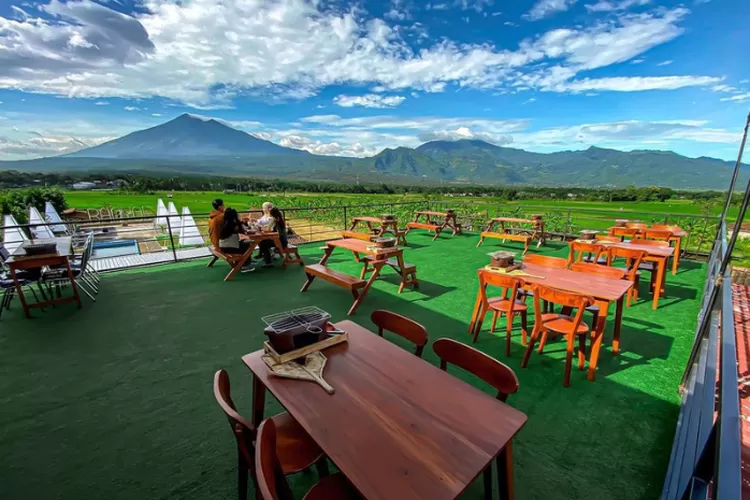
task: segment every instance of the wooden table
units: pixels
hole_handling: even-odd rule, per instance
[[[248,248],[243,254],[235,253],[228,253],[222,252],[220,248],[210,247],[209,250],[213,256],[206,267],[212,267],[218,259],[224,260],[230,265],[231,269],[224,279],[225,282],[231,280],[236,274],[240,272],[246,261],[251,258],[253,251],[257,248],[261,241],[267,240],[271,240],[283,255],[284,251],[279,236],[277,232],[252,232],[239,235],[240,239],[251,243]]]
[[[520,241],[524,243],[524,255],[528,250],[530,241],[537,238],[537,248],[545,243],[544,221],[541,219],[527,219],[504,217],[498,217],[490,220],[486,228],[480,235],[480,239],[477,245],[478,248],[483,242],[485,238],[494,238],[504,240],[509,239],[513,241]],[[531,228],[526,228],[518,227],[517,224],[524,224],[531,225]],[[494,230],[495,224],[500,226],[500,232]],[[522,232],[531,234],[518,234]]]
[[[619,353],[623,311],[625,297],[629,289],[633,286],[632,282],[564,269],[558,269],[532,264],[523,264],[522,271],[532,276],[518,276],[528,284],[538,284],[588,296],[593,298],[600,309],[597,325],[594,325],[594,334],[589,363],[588,380],[595,380],[597,364],[610,305],[612,301],[616,303],[616,308],[612,349],[615,354]],[[481,304],[481,295],[478,293],[472,318],[476,318]],[[478,270],[478,274],[490,272],[482,268]],[[475,330],[471,324],[469,331]]]
[[[681,253],[682,242],[683,238],[688,235],[687,231],[681,229],[671,231],[672,235],[669,240],[670,243],[675,243],[674,250],[674,255],[672,263],[672,274],[676,275],[679,264]],[[614,229],[618,228],[618,226],[611,226],[608,230],[611,235]],[[639,233],[643,233],[644,230],[639,230]],[[664,231],[668,231],[666,228]]]
[[[409,230],[417,228],[430,230],[435,232],[434,240],[438,237],[441,231],[447,227],[451,229],[453,235],[461,234],[462,230],[461,226],[457,221],[457,215],[452,211],[447,212],[425,211],[416,211],[414,221],[407,223],[407,235]],[[434,221],[433,216],[442,219],[442,222]],[[421,221],[422,217],[425,218],[424,222]]]
[[[331,283],[351,291],[355,301],[349,310],[348,315],[353,315],[366,296],[370,288],[381,272],[383,266],[388,265],[401,275],[399,294],[406,285],[419,286],[416,277],[416,266],[405,263],[403,259],[403,249],[398,247],[386,248],[377,248],[373,243],[351,238],[327,241],[324,255],[318,264],[309,265],[305,267],[307,278],[300,292],[305,292],[310,286],[315,277],[319,277]],[[359,278],[350,276],[325,266],[335,248],[342,248],[353,253],[356,261],[363,263],[364,267]],[[366,282],[364,278],[368,272],[373,272]],[[361,257],[360,254],[370,257]]]
[[[16,250],[6,262],[9,268],[20,301],[24,310],[27,319],[31,318],[30,309],[35,308],[40,308],[50,305],[73,302],[77,302],[79,309],[82,305],[74,276],[70,264],[70,258],[74,255],[72,247],[72,237],[61,237],[48,239],[37,239],[33,241],[34,244],[55,243],[57,247],[57,253],[53,254],[33,256],[27,256],[23,245]],[[31,304],[27,303],[22,287],[15,273],[20,270],[38,269],[47,266],[64,266],[70,283],[73,296],[41,301]]]
[[[512,465],[511,440],[526,423],[526,415],[350,321],[342,321],[334,325],[348,333],[349,342],[326,349],[324,353],[328,361],[323,377],[336,389],[332,396],[312,383],[278,378],[270,375],[259,350],[241,358],[254,375],[253,423],[258,426],[264,418],[265,388],[269,390],[310,435],[366,499],[373,500],[444,500],[457,498],[498,455]],[[504,479],[509,491],[501,491],[501,498],[512,498],[512,475]],[[506,473],[507,467],[499,467],[501,475]]]
[[[397,239],[397,243],[401,245],[407,245],[405,237],[405,231],[400,231],[398,227],[398,221],[395,219],[388,219],[365,216],[352,218],[352,223],[349,229],[350,232],[355,230],[360,223],[364,223],[367,227],[371,235],[378,237],[382,237],[387,233],[392,233]],[[374,223],[377,227],[372,227]]]
[[[628,249],[640,250],[646,253],[645,261],[655,263],[657,268],[656,283],[659,289],[653,292],[652,310],[657,310],[659,298],[665,293],[666,273],[667,263],[668,259],[674,255],[676,247],[662,247],[649,245],[633,244],[629,242],[617,243],[598,241],[597,243],[607,247],[615,246]]]

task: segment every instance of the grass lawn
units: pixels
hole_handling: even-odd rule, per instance
[[[307,294],[298,291],[305,278],[301,267],[262,269],[223,283],[227,267],[221,263],[210,269],[201,261],[105,275],[96,304],[84,300],[84,310],[63,306],[36,313],[34,320],[24,320],[17,302],[1,322],[0,431],[0,497],[5,500],[102,498],[219,500],[236,498],[234,438],[212,395],[212,376],[218,368],[228,369],[239,410],[249,416],[251,405],[251,376],[239,358],[262,346],[262,315],[307,305],[317,305],[331,312],[335,321],[345,319],[352,297],[346,291],[317,279]],[[510,365],[520,378],[520,389],[508,402],[530,417],[514,443],[516,491],[518,499],[654,499],[660,494],[679,407],[677,387],[690,350],[705,272],[704,264],[685,260],[677,276],[667,276],[667,296],[653,312],[645,284],[640,302],[625,310],[620,356],[610,353],[611,329],[606,336],[596,382],[586,381],[584,372],[574,370],[571,388],[562,388],[564,350],[560,342],[550,342],[543,356],[534,352],[527,369],[519,368],[523,349],[517,329],[511,356],[505,357],[503,335],[491,335],[487,321],[476,347]],[[431,341],[443,336],[470,342],[467,329],[477,288],[476,270],[487,263],[486,253],[501,245],[490,240],[480,249],[475,248],[477,235],[443,236],[433,243],[426,234],[412,233],[404,259],[417,265],[421,288],[398,295],[396,275],[386,270],[352,320],[370,327],[369,314],[379,308],[394,310],[426,325]],[[348,273],[359,271],[350,254],[336,251],[329,264]],[[317,476],[301,474],[292,483],[298,498]],[[318,244],[301,247],[307,262],[319,259]],[[464,498],[481,498],[481,480],[472,485]],[[460,377],[492,394],[492,390],[467,374]],[[548,246],[542,253],[565,255],[563,246]],[[268,397],[267,415],[282,409]],[[429,345],[425,351],[426,362],[437,362]]]

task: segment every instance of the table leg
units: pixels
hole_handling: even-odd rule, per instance
[[[82,304],[77,286],[75,280],[70,264],[69,260],[66,260],[65,263],[67,270],[67,274],[71,284],[71,289],[78,305],[79,310],[82,308]],[[85,270],[81,269],[81,273]]]
[[[482,302],[481,298],[482,294],[480,289],[478,292],[470,323],[469,330],[469,334],[473,334],[478,321],[478,317]]]
[[[386,261],[375,261],[372,263],[373,267],[373,271],[370,277],[365,286],[361,289],[361,293],[355,300],[353,304],[348,313],[349,316],[355,314],[357,309],[366,296],[370,288],[375,281],[379,275],[383,266],[385,265]]]
[[[661,291],[664,284],[665,277],[666,259],[662,258],[657,260],[657,271],[656,288],[653,292],[653,298],[652,309],[655,310],[658,308],[658,302],[661,295]]]
[[[514,495],[513,464],[512,457],[512,443],[510,440],[497,457],[498,481],[499,498],[502,500],[514,500]]]
[[[266,393],[266,388],[258,376],[253,373],[253,399],[252,408],[253,420],[252,422],[256,430],[260,425],[264,418],[265,399]]]
[[[676,275],[679,264],[679,262],[681,251],[681,247],[682,237],[677,237],[675,243],[675,252],[673,257],[672,272],[673,275]]]
[[[27,319],[31,319],[30,309],[23,294],[22,287],[19,282],[16,275],[15,269],[12,266],[10,270],[11,271],[11,275],[15,285],[17,294],[24,310]]]
[[[325,265],[327,261],[331,255],[335,247],[328,245],[327,246],[323,256],[319,262],[319,265]]]
[[[622,319],[624,306],[624,302],[625,296],[624,296],[617,300],[616,309],[614,332],[612,345],[613,353],[618,355],[619,351],[620,338],[622,323]]]
[[[606,322],[609,306],[609,301],[603,301],[598,304],[600,309],[597,324],[595,327],[594,335],[592,340],[591,351],[589,362],[588,380],[594,381],[596,376],[596,369],[606,326]]]

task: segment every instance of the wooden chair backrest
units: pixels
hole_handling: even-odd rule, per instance
[[[519,385],[518,378],[510,367],[482,352],[469,346],[452,339],[442,338],[433,343],[433,350],[441,361],[440,368],[446,372],[448,363],[452,364],[476,376],[497,390],[497,400],[506,401],[509,395],[517,392]]]
[[[571,270],[573,271],[593,274],[604,277],[608,277],[616,279],[624,279],[626,272],[624,269],[620,268],[610,267],[592,263],[572,263]]]
[[[404,316],[385,310],[376,310],[371,315],[371,319],[378,328],[378,334],[382,337],[384,330],[394,333],[408,340],[416,345],[415,355],[421,358],[424,347],[428,340],[428,336],[426,328],[420,324]]]
[[[672,232],[667,230],[658,230],[651,229],[644,232],[645,239],[652,240],[664,241],[668,242],[672,236]]]
[[[572,241],[569,245],[570,249],[569,252],[568,263],[570,264],[576,262],[582,262],[584,255],[588,254],[592,256],[593,262],[598,261],[599,257],[605,250],[601,244],[581,242]]]
[[[609,235],[596,234],[595,237],[596,240],[606,242],[613,242],[613,243],[622,241],[622,238],[617,236]]]
[[[523,262],[537,265],[559,269],[565,269],[568,267],[568,263],[567,259],[556,257],[545,256],[537,254],[529,254],[523,257]]]
[[[286,480],[276,452],[276,427],[272,419],[266,419],[261,424],[258,430],[258,435],[255,452],[255,471],[257,479],[257,484],[262,500],[293,500],[292,492]]]
[[[611,264],[615,258],[621,258],[625,259],[626,265],[626,278],[634,282],[635,276],[641,263],[646,256],[646,252],[638,250],[613,246],[608,249],[608,262]]]
[[[234,435],[237,442],[238,450],[247,464],[252,464],[253,455],[252,448],[256,433],[252,424],[238,413],[231,397],[229,376],[225,370],[221,369],[216,372],[214,379],[214,395],[217,402],[226,415]]]
[[[674,232],[682,229],[679,226],[675,225],[665,225],[653,224],[651,227],[652,230],[662,230]]]
[[[645,223],[627,222],[625,227],[627,228],[634,229],[645,229],[649,226]]]
[[[636,239],[632,239],[631,242],[633,244],[644,245],[648,246],[661,247],[670,247],[669,242],[665,240],[656,240]]]
[[[585,309],[595,303],[593,298],[537,284],[533,290],[535,310],[535,321],[537,325],[543,325],[542,300],[550,303],[577,310],[573,320],[571,331],[576,332],[582,322]]]
[[[611,235],[615,236],[626,237],[633,237],[638,234],[639,230],[635,228],[623,227],[616,227],[611,230]]]

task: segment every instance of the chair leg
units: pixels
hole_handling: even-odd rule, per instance
[[[491,462],[483,472],[484,494],[484,500],[492,500],[492,462]]]
[[[315,464],[320,478],[323,478],[329,476],[330,474],[327,462],[327,459],[324,457],[321,459]]]
[[[506,314],[506,356],[510,356],[511,350],[511,339],[512,331],[513,317],[514,315],[512,310]]]
[[[248,466],[241,458],[238,462],[238,500],[247,500],[248,496]]]
[[[83,291],[93,302],[96,302],[96,299],[94,295],[84,286],[83,287],[83,282],[80,280],[76,280],[76,286],[77,286],[79,290]]]
[[[522,360],[521,365],[524,369],[527,366],[530,355],[534,348],[534,346],[541,332],[541,327],[535,324],[534,329],[532,332],[531,337],[528,344]]]
[[[574,347],[574,341],[573,334],[571,333],[567,335],[566,357],[564,377],[564,387],[568,387],[570,385],[570,381],[572,365],[572,359]]]
[[[523,345],[527,345],[528,341],[527,336],[528,327],[527,320],[528,318],[527,311],[523,311],[521,314],[522,334],[522,341]]]
[[[578,352],[578,367],[581,371],[585,370],[586,348],[586,335],[578,335],[579,339]]]
[[[538,351],[539,354],[543,354],[543,350],[545,346],[548,339],[549,334],[550,333],[546,330],[542,332],[542,335]]]
[[[500,312],[495,310],[493,313],[492,321],[491,326],[491,333],[494,333],[496,329],[496,324],[499,317]]]

